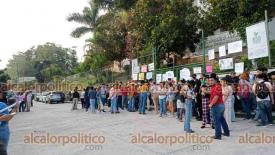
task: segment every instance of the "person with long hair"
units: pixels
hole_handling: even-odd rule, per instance
[[[191,125],[190,121],[191,123],[192,113],[192,107],[194,96],[195,95],[193,89],[193,85],[192,81],[187,81],[187,86],[189,87],[185,87],[186,96],[185,113],[184,119],[185,117],[184,124],[184,131],[188,133],[193,133],[195,132],[191,129]]]
[[[231,82],[226,77],[221,79],[221,84],[222,88],[223,100],[225,107],[224,116],[229,128],[231,127],[231,121],[232,123],[231,117],[231,113],[232,99],[233,91],[232,87],[227,83]]]
[[[154,81],[153,83],[150,87],[150,91],[153,99],[154,108],[155,114],[156,114],[160,113],[158,112],[159,106],[159,93],[158,92],[160,88],[159,87]]]
[[[249,78],[249,74],[245,72],[241,74],[239,84],[237,96],[240,100],[242,105],[243,111],[244,111],[246,115],[245,119],[251,119],[251,104],[253,103],[249,102],[249,96],[251,91],[252,93],[252,88],[249,82],[248,83]]]
[[[118,91],[119,91],[118,88],[119,90],[118,84],[114,84],[112,88],[110,89],[109,98],[111,101],[111,108],[110,110],[111,114],[118,113],[117,103]]]
[[[165,87],[164,83],[162,82],[160,83],[159,96],[160,112],[160,117],[165,116],[167,115],[166,110],[166,105],[167,89]]]
[[[206,126],[206,124],[211,124],[210,115],[210,110],[209,106],[210,102],[210,96],[209,91],[207,85],[203,85],[201,86],[202,102],[202,124],[201,128],[205,128]]]
[[[167,98],[168,102],[168,108],[170,112],[172,117],[174,116],[174,112],[175,106],[174,108],[175,93],[175,89],[172,83],[169,83],[168,86],[168,95],[167,96],[168,100]]]

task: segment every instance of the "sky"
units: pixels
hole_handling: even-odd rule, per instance
[[[79,24],[71,22],[66,21],[66,17],[71,13],[76,12],[82,12],[83,8],[88,5],[88,0],[0,0],[0,18],[1,22],[0,27],[0,69],[5,68],[7,64],[9,59],[11,59],[13,54],[15,54],[20,51],[24,51],[36,45],[43,44],[47,42],[52,42],[60,45],[67,48],[76,47],[77,55],[79,60],[83,59],[84,52],[83,48],[86,40],[91,34],[86,35],[78,39],[73,38],[69,35],[73,29],[79,26]]]

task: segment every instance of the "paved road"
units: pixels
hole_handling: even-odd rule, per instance
[[[119,114],[113,114],[105,113],[97,114],[87,113],[82,110],[70,111],[71,104],[58,104],[50,105],[36,102],[30,113],[20,113],[10,122],[11,136],[9,148],[9,155],[94,155],[108,155],[106,154],[131,155],[139,154],[146,155],[194,155],[201,154],[212,155],[216,154],[231,155],[274,155],[275,149],[275,138],[272,144],[240,144],[240,137],[247,133],[253,136],[259,136],[263,133],[264,135],[275,136],[275,126],[259,127],[255,127],[255,124],[250,122],[239,119],[238,121],[232,124],[232,128],[231,137],[224,137],[222,141],[216,140],[210,143],[200,144],[195,142],[180,144],[176,144],[170,145],[171,136],[182,137],[186,137],[191,135],[186,135],[183,131],[183,124],[171,117],[161,118],[150,112],[145,115],[123,111]],[[45,136],[52,137],[64,136],[70,138],[77,135],[78,133],[87,134],[91,133],[95,136],[103,136],[101,140],[102,144],[76,144],[70,143],[65,145],[52,143],[45,144],[41,137]],[[196,132],[196,136],[213,136],[213,130],[209,128],[204,129],[200,129],[200,122],[192,120],[192,127]],[[164,143],[163,139],[155,142],[149,141],[148,136],[154,136],[155,134],[157,138],[170,137],[164,145],[159,143]],[[143,137],[147,136],[147,140],[142,144],[135,144],[139,133]],[[31,135],[41,138],[37,140],[41,144],[30,144]],[[66,141],[61,139],[60,143]],[[178,142],[182,143],[183,141]]]

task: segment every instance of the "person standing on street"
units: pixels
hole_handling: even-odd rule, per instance
[[[32,91],[28,91],[26,99],[27,99],[26,106],[26,112],[30,112],[30,110],[32,99]]]
[[[211,109],[214,120],[215,126],[215,136],[213,136],[214,139],[218,139],[221,140],[222,134],[222,129],[221,129],[222,127],[224,132],[223,135],[226,136],[230,136],[230,132],[228,126],[228,125],[224,117],[225,106],[223,102],[223,97],[221,84],[219,83],[218,82],[218,78],[216,74],[214,73],[213,72],[210,76],[210,83],[211,87],[210,96],[210,102],[209,106]]]
[[[10,136],[10,132],[8,122],[15,116],[17,107],[16,105],[12,110],[10,115],[9,110],[6,110],[0,113],[0,154],[3,155],[7,155],[7,149],[9,141]],[[4,102],[0,102],[0,110],[6,108],[8,105],[5,103]],[[10,104],[12,104],[11,102]]]
[[[89,91],[89,95],[87,96],[89,96],[90,104],[90,109],[92,113],[96,113],[96,109],[95,111],[96,108],[95,103],[96,105],[96,101],[97,93],[94,87],[91,87]]]
[[[86,87],[84,96],[85,106],[86,111],[87,113],[90,106],[90,104],[89,93],[90,87]]]
[[[257,75],[257,79],[256,82],[253,86],[253,93],[255,94],[260,113],[261,122],[256,125],[256,126],[260,126],[273,125],[272,110],[272,103],[274,103],[273,90],[271,83],[267,81],[264,80],[267,79],[267,75],[265,73],[261,73]]]
[[[73,99],[73,103],[72,110],[77,110],[77,106],[79,98],[80,98],[80,93],[79,95],[77,88],[78,90],[77,86],[74,90],[73,95],[72,93]]]
[[[85,89],[83,89],[83,91],[81,93],[80,98],[82,106],[82,109],[86,108],[85,107],[85,98],[84,100],[85,96]]]

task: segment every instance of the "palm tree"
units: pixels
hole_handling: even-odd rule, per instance
[[[75,22],[82,24],[84,26],[81,26],[72,31],[71,36],[75,38],[79,38],[83,35],[90,32],[93,32],[97,26],[98,25],[99,9],[98,5],[95,5],[93,1],[94,0],[91,0],[89,3],[89,7],[85,7],[82,12],[82,14],[78,13],[74,13],[70,14],[67,18],[67,21],[72,22],[72,21]]]

